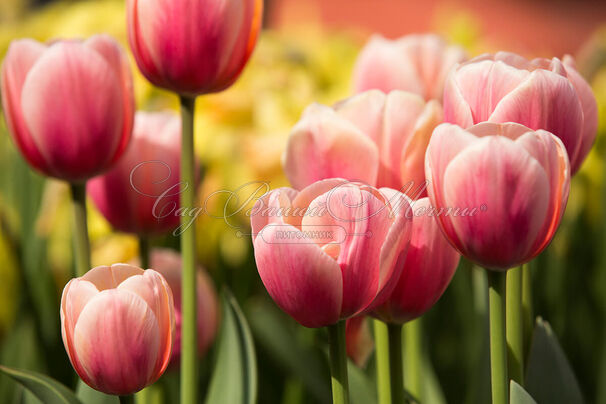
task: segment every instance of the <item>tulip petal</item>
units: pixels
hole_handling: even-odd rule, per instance
[[[306,109],[302,119],[293,129],[288,141],[284,162],[284,169],[289,180],[295,189],[301,189],[319,180],[336,177],[367,183],[373,185],[376,181],[379,157],[376,145],[350,122],[340,117],[330,108],[319,105],[312,105]]]
[[[459,242],[455,243],[462,253],[479,264],[492,269],[505,270],[526,261],[531,248],[546,218],[550,194],[549,179],[540,164],[524,149],[505,137],[497,136],[482,138],[464,150],[451,161],[443,175],[444,199],[445,205],[439,206],[454,209],[478,209],[474,215],[458,215],[451,212],[449,219],[459,240],[465,240],[464,246]]]
[[[140,268],[126,264],[115,264],[111,266],[99,266],[92,269],[85,274],[81,279],[92,283],[100,291],[117,288],[120,284],[131,276],[141,275],[145,272]]]
[[[314,243],[302,238],[293,238],[287,243],[281,242],[275,234],[280,231],[301,232],[293,226],[283,225],[279,227],[269,225],[262,230],[262,237],[257,237],[254,242],[255,257],[259,274],[269,294],[279,306],[301,324],[307,327],[321,327],[336,323],[340,317],[343,286],[341,271],[336,261],[325,253]]]
[[[253,241],[256,239],[258,233],[267,225],[271,223],[282,224],[289,221],[283,216],[290,214],[289,208],[291,208],[291,204],[299,192],[288,187],[283,187],[271,191],[259,198],[253,207],[251,213],[251,226]]]
[[[9,131],[23,155],[32,166],[41,171],[47,172],[48,168],[33,139],[23,115],[21,103],[23,85],[30,70],[46,49],[45,45],[30,39],[22,39],[11,43],[2,66],[0,87],[1,85],[2,105]]]
[[[152,310],[143,299],[134,293],[112,289],[101,292],[87,304],[81,314],[74,331],[74,339],[75,351],[88,377],[93,382],[91,387],[109,394],[125,395],[134,393],[157,379],[160,375],[153,372],[160,346],[160,339],[158,322]]]
[[[582,140],[579,130],[583,123],[583,115],[581,104],[573,87],[565,77],[543,69],[539,69],[532,72],[528,79],[507,95],[500,101],[488,119],[492,122],[518,122],[534,130],[541,129],[547,130],[560,138],[566,147],[571,161],[575,161],[579,153]]]

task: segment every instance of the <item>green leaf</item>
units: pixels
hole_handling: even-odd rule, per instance
[[[0,372],[4,373],[12,378],[22,385],[45,404],[82,404],[76,397],[72,391],[62,384],[45,375],[30,371],[11,368],[0,365]]]
[[[348,361],[349,393],[352,404],[376,404],[377,400],[376,397],[376,388],[374,384],[366,374],[362,370],[349,360]]]
[[[257,379],[256,358],[252,336],[245,318],[236,300],[228,291],[224,291],[222,298],[223,313],[218,345],[216,363],[206,399],[206,404],[255,404],[257,395]]]
[[[105,394],[94,389],[89,386],[80,379],[76,391],[76,395],[83,403],[90,404],[119,404],[119,399],[117,396],[109,395]]]
[[[536,402],[524,388],[514,381],[512,380],[510,384],[510,404],[537,404]]]
[[[526,374],[526,389],[537,403],[560,404],[579,404],[584,402],[578,383],[566,357],[549,324],[538,317],[533,334]]]

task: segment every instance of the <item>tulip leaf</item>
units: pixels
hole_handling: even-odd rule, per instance
[[[348,360],[349,391],[352,404],[376,404],[377,401],[376,396],[376,389],[374,384],[366,374],[350,360]]]
[[[231,293],[225,290],[222,297],[223,312],[221,330],[219,336],[215,366],[206,399],[206,404],[255,404],[257,395],[257,377],[256,358],[252,336],[245,318],[236,300]]]
[[[76,389],[76,395],[78,399],[87,404],[119,404],[119,399],[117,396],[105,394],[94,389],[89,386],[81,380],[79,380],[78,385]]]
[[[71,390],[62,384],[47,376],[36,372],[25,370],[11,368],[0,365],[0,371],[14,379],[45,404],[82,404]]]
[[[535,400],[531,396],[524,388],[514,381],[512,380],[510,384],[510,404],[537,404]]]
[[[563,404],[579,404],[584,402],[578,383],[566,357],[549,324],[538,316],[533,334],[526,374],[526,389],[538,403]]]

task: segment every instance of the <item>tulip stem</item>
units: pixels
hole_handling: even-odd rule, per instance
[[[190,224],[191,218],[187,215],[181,215],[181,224],[182,284],[182,344],[181,367],[181,404],[197,403],[197,383],[196,304],[195,250],[195,226]],[[180,96],[182,127],[181,162],[181,184],[180,207],[189,211],[194,208],[195,198],[194,138],[193,133],[195,98]]]
[[[519,267],[508,270],[506,274],[506,336],[508,351],[508,371],[510,378],[523,386],[524,374],[523,363],[524,365],[523,336],[524,328],[522,306],[522,289],[523,267]]]
[[[389,362],[389,341],[387,324],[379,320],[373,319],[375,343],[377,377],[377,389],[379,404],[391,404],[391,388]]]
[[[491,373],[492,395],[492,404],[508,404],[507,354],[505,330],[504,299],[506,273],[488,270],[489,304],[490,344],[490,357]]]
[[[142,269],[146,269],[150,268],[150,247],[149,238],[143,235],[139,235],[139,248],[140,266]]]
[[[72,197],[73,213],[73,240],[75,264],[75,273],[76,277],[82,276],[91,269],[90,258],[90,246],[88,234],[86,206],[86,183],[70,183],[70,188]]]
[[[402,325],[398,324],[388,324],[390,374],[391,378],[391,400],[392,404],[404,404],[403,372],[402,343]]]
[[[422,353],[422,326],[421,317],[407,323],[403,326],[404,336],[405,363],[406,387],[407,391],[420,402],[424,402],[422,395],[422,382],[423,370],[421,357]]]
[[[349,404],[348,381],[347,361],[346,346],[345,331],[346,321],[341,321],[328,327],[329,341],[331,378],[332,386],[333,404]]]
[[[522,275],[522,304],[523,322],[524,332],[523,336],[524,348],[523,352],[527,354],[530,347],[530,343],[534,326],[532,298],[532,263],[523,264]]]
[[[132,395],[127,395],[123,396],[119,396],[119,398],[120,404],[133,404],[134,402],[134,396]]]

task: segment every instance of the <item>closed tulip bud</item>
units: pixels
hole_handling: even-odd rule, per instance
[[[364,367],[368,361],[374,349],[374,342],[366,316],[357,316],[347,320],[346,325],[346,349],[348,357],[359,367]]]
[[[44,44],[28,39],[14,41],[10,46],[2,66],[1,85],[3,108],[8,127],[14,141],[29,164],[43,174],[73,182],[83,181],[108,169],[123,153],[129,141],[133,123],[134,105],[132,89],[132,80],[125,54],[113,39],[105,35],[96,35],[85,41],[56,41],[49,44]]]
[[[164,277],[172,290],[174,298],[175,316],[176,321],[175,336],[170,364],[171,368],[177,367],[180,362],[181,350],[181,327],[182,319],[181,310],[182,262],[181,257],[177,252],[167,249],[154,249],[151,254],[150,261],[150,266]],[[204,356],[214,339],[218,328],[219,312],[215,290],[212,281],[202,268],[198,268],[196,276],[197,288],[197,350],[198,356]]]
[[[124,263],[93,268],[82,277],[73,279],[65,286],[61,301],[61,320],[63,341],[72,365],[82,380],[96,390],[112,395],[126,395],[134,393],[155,382],[165,370],[170,360],[174,331],[174,310],[171,289],[161,275],[151,269],[146,271]]]
[[[424,155],[433,130],[442,120],[442,111],[438,102],[433,100],[426,103],[419,95],[398,91],[387,94],[374,90],[354,96],[339,103],[332,108],[315,104],[306,109],[301,119],[292,130],[284,157],[284,169],[289,180],[296,189],[301,189],[319,180],[336,177],[363,182],[378,187],[387,187],[397,189],[415,198],[425,195]]]
[[[399,276],[399,267],[395,263],[404,256],[410,239],[411,221],[397,205],[400,201],[393,203],[375,188],[339,179],[329,179],[314,183],[299,192],[289,188],[281,188],[271,191],[258,200],[251,212],[251,221],[255,257],[259,274],[269,294],[280,307],[302,325],[309,327],[319,327],[331,325],[360,313],[387,296],[395,284],[393,280]]]
[[[408,214],[412,216],[412,232],[410,246],[404,260],[399,263],[403,268],[394,290],[382,305],[374,309],[373,315],[385,322],[399,324],[410,321],[422,315],[434,305],[441,296],[452,279],[458,264],[460,256],[443,235],[437,220],[432,213],[432,207],[427,197],[414,202]]]
[[[570,185],[570,166],[564,145],[559,138],[543,130],[534,131],[521,125],[512,123],[498,124],[485,122],[466,129],[451,124],[442,124],[436,128],[429,145],[426,158],[426,171],[429,184],[428,192],[432,204],[437,210],[436,217],[445,235],[454,247],[468,259],[488,269],[503,270],[518,266],[533,259],[546,247],[553,237],[563,214],[568,197]]]
[[[393,90],[401,90],[415,93],[427,100],[433,99],[442,101],[444,82],[451,68],[456,64],[465,60],[465,53],[461,47],[449,45],[439,36],[433,34],[415,35],[405,36],[395,40],[386,39],[379,35],[374,35],[365,46],[360,53],[355,64],[353,75],[354,91],[361,92],[373,89],[377,89],[387,93]]]
[[[156,234],[171,231],[179,225],[180,216],[175,213],[179,208],[180,187],[181,125],[179,117],[175,114],[168,112],[153,113],[137,112],[132,140],[123,158],[108,172],[89,181],[87,188],[89,194],[98,208],[113,227],[121,231],[140,234]]]
[[[509,122],[519,123],[534,130],[543,129],[559,137],[566,148],[570,161],[572,175],[576,172],[587,155],[595,139],[597,126],[597,104],[591,88],[575,69],[571,57],[566,57],[564,64],[558,58],[528,60],[514,53],[500,52],[494,55],[482,55],[455,68],[446,83],[443,100],[445,121],[465,128],[484,121],[500,123]]]
[[[151,1],[127,0],[127,20],[129,43],[139,68],[145,77],[156,86],[184,95],[192,96],[221,91],[229,87],[239,76],[254,49],[261,26],[263,4],[262,0],[192,0]]]

